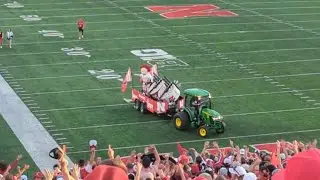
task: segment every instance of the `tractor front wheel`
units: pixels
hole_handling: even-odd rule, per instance
[[[179,130],[184,130],[188,129],[190,124],[190,120],[188,114],[186,112],[182,111],[183,112],[179,112],[174,115],[173,120],[175,128]]]
[[[223,122],[219,122],[216,127],[216,133],[220,134],[223,133],[224,133],[226,124]]]
[[[208,128],[205,126],[200,126],[198,129],[198,134],[199,136],[204,138],[207,137],[208,133]]]

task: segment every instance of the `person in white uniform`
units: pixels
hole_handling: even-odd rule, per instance
[[[12,44],[13,36],[14,36],[12,31],[10,28],[7,32],[7,38],[9,42],[9,48],[12,48]]]

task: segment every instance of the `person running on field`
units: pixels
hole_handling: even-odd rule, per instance
[[[7,38],[9,42],[9,48],[12,48],[12,44],[13,36],[14,36],[12,31],[10,28],[7,32]]]
[[[1,30],[0,32],[0,48],[2,48],[3,38],[3,34]]]
[[[78,25],[79,35],[79,39],[83,39],[84,37],[84,31],[85,23],[83,19],[79,19],[77,25]]]

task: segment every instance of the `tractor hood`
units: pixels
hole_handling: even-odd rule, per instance
[[[208,108],[203,108],[201,113],[202,113],[203,116],[208,118],[211,117],[215,120],[222,120],[223,117],[216,111]]]

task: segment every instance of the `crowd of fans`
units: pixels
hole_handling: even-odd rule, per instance
[[[55,154],[58,163],[50,170],[47,169],[42,172],[35,173],[33,177],[28,179],[39,180],[138,180],[320,180],[320,150],[316,148],[317,140],[304,144],[301,142],[295,141],[291,142],[281,141],[276,142],[274,151],[257,149],[251,152],[249,147],[245,146],[241,148],[237,146],[230,140],[230,148],[220,148],[217,142],[205,142],[203,149],[199,152],[193,148],[187,149],[177,142],[178,157],[171,154],[161,154],[153,144],[145,148],[145,152],[141,153],[132,152],[126,159],[116,155],[110,144],[108,150],[108,157],[104,160],[100,157],[96,157],[95,152],[95,148],[91,148],[91,155],[89,160],[80,160],[74,164],[72,169],[68,169],[68,162],[66,159],[66,146],[57,148]],[[0,162],[0,180],[27,180],[27,178],[23,173],[30,167],[26,165],[22,168],[17,166],[21,158],[20,154],[11,165]]]

